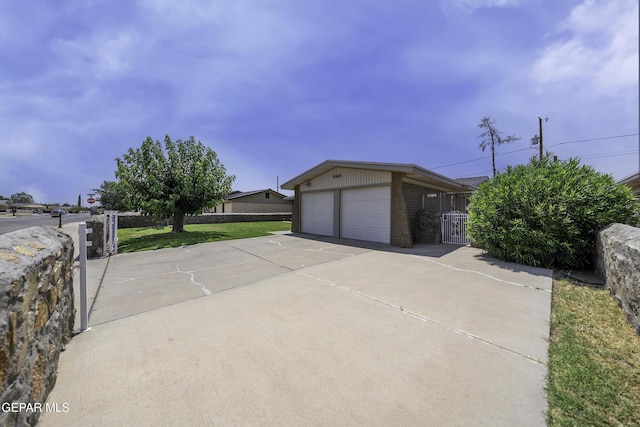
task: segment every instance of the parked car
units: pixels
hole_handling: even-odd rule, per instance
[[[54,217],[60,217],[60,216],[65,214],[67,212],[63,209],[58,208],[51,211],[51,216]]]

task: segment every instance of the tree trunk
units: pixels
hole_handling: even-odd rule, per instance
[[[493,139],[492,141],[491,147],[492,157],[492,161],[493,177],[497,176],[496,175],[495,157],[495,153]]]
[[[179,233],[184,232],[184,213],[179,211],[176,211],[173,216],[173,224],[172,233]]]

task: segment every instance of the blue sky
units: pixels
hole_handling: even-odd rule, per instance
[[[115,159],[150,136],[154,139],[194,137],[215,150],[228,173],[236,175],[235,189],[245,191],[273,187],[328,159],[412,163],[453,178],[492,174],[489,153],[480,151],[477,125],[484,116],[491,116],[505,135],[515,134],[523,139],[497,148],[497,168],[524,163],[537,152],[529,148],[529,139],[538,133],[538,117],[548,118],[543,130],[545,146],[564,160],[573,156],[618,179],[639,170],[638,0],[411,0],[379,1],[219,0],[110,0],[20,1],[0,0],[0,196],[26,191],[39,202],[73,203],[106,180],[114,180]]]

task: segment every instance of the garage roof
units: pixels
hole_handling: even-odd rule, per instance
[[[289,190],[294,190],[297,185],[303,184],[313,178],[337,167],[385,171],[392,172],[400,172],[405,174],[405,178],[418,184],[434,187],[443,191],[456,192],[474,189],[455,180],[433,172],[413,164],[388,163],[353,161],[327,160],[290,180],[282,184],[281,188]]]

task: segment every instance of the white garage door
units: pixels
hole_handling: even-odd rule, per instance
[[[303,193],[301,201],[301,231],[305,233],[329,236],[333,236],[333,228],[334,194],[331,190],[330,192]]]
[[[390,243],[390,187],[375,187],[366,189],[342,190],[341,209],[341,237],[385,243]]]

